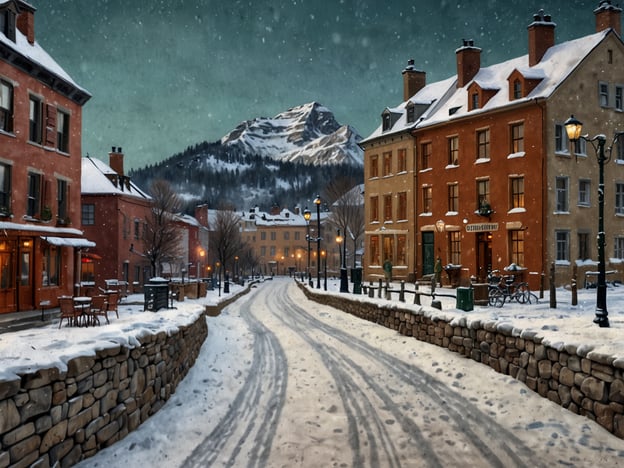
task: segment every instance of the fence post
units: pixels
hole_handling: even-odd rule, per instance
[[[370,285],[368,289],[368,297],[370,298],[374,298],[374,286],[372,281],[370,281]]]
[[[400,284],[401,288],[400,290],[399,301],[401,302],[405,302],[405,284],[403,280],[402,280]]]
[[[571,305],[575,306],[578,305],[577,279],[577,267],[576,263],[573,263],[572,271],[571,290],[572,297],[571,298]]]
[[[549,286],[550,294],[550,308],[557,308],[556,294],[555,281],[555,264],[556,263],[552,262],[550,268],[550,282]]]
[[[420,299],[419,284],[417,280],[415,283],[415,285],[414,304],[419,305],[421,305]]]
[[[378,294],[378,298],[381,298],[382,296],[383,281],[380,278],[379,280],[379,285]]]

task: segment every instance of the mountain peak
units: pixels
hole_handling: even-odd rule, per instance
[[[246,152],[275,159],[312,165],[337,164],[344,163],[362,166],[363,162],[363,152],[357,144],[362,138],[352,127],[339,125],[331,110],[315,101],[285,110],[272,118],[257,118],[243,122],[221,139],[221,144],[226,147],[235,147]]]

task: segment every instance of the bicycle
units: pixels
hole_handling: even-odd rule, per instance
[[[515,282],[515,275],[495,276],[498,270],[493,270],[488,276],[489,287],[488,298],[489,305],[501,308],[507,302],[514,300],[522,304],[531,303],[531,292],[527,282]]]

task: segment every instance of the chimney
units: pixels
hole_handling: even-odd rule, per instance
[[[463,41],[463,46],[456,50],[457,66],[457,88],[462,88],[471,81],[478,72],[480,68],[480,59],[481,49],[474,46],[474,40],[464,40]]]
[[[528,27],[529,47],[528,45],[529,65],[531,67],[539,63],[547,50],[555,44],[555,30],[556,24],[551,21],[551,15],[544,15],[544,10],[539,10],[538,13],[534,15],[534,20]]]
[[[612,4],[611,0],[601,0],[599,6],[594,11],[596,18],[596,32],[598,32],[611,28],[619,35],[621,30],[621,15],[622,9]]]
[[[409,59],[406,68],[402,71],[403,79],[403,101],[406,101],[412,97],[426,85],[426,73],[418,70],[414,67],[414,59]]]
[[[124,167],[123,160],[124,156],[121,147],[115,147],[113,146],[111,151],[109,154],[109,165],[119,176],[124,176]]]
[[[16,23],[17,27],[22,34],[27,37],[28,42],[32,45],[35,41],[34,16],[36,9],[24,3],[20,3],[21,11],[18,15]]]

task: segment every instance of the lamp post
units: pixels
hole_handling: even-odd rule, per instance
[[[313,286],[312,282],[312,278],[310,268],[310,225],[311,213],[309,209],[305,207],[303,215],[307,225],[307,233],[306,237],[307,243],[307,268],[306,273],[308,277],[309,283],[311,287]]]
[[[340,229],[337,229],[336,241],[338,245],[340,264],[340,293],[349,292],[348,287],[348,280],[346,266],[345,262],[346,252],[343,253],[341,249],[343,245],[346,245],[345,238],[341,234]]]
[[[323,259],[324,269],[324,290],[327,291],[327,253],[324,249],[322,252],[321,250],[321,258]]]
[[[314,201],[317,211],[317,235],[316,239],[317,247],[317,289],[321,288],[320,282],[321,270],[320,261],[321,257],[320,252],[321,233],[320,228],[321,230],[320,215],[320,208],[321,202],[320,195],[317,195]]]
[[[600,133],[591,139],[586,136],[581,135],[583,124],[572,115],[564,124],[569,140],[575,142],[582,139],[590,143],[595,150],[599,167],[598,204],[598,233],[597,237],[598,253],[598,268],[597,291],[595,317],[593,321],[601,327],[609,327],[606,293],[607,289],[606,283],[605,258],[604,206],[604,165],[610,160],[614,143],[623,132],[616,132],[610,147],[607,149],[608,157],[605,152],[606,135]]]

